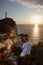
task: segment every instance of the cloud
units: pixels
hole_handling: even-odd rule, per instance
[[[17,2],[28,7],[31,7],[36,8],[34,7],[39,8],[43,8],[43,0],[6,0],[12,2]]]

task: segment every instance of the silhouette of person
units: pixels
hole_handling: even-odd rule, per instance
[[[22,46],[22,50],[23,49],[20,55],[20,56],[24,56],[28,54],[30,54],[31,46],[32,48],[32,43],[28,41],[28,37],[30,37],[26,34],[24,34],[24,36],[23,40],[24,38],[23,42],[24,42]]]

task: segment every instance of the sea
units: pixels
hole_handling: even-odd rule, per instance
[[[39,42],[43,42],[43,24],[39,25],[40,24],[17,24],[17,28],[18,34],[24,33],[29,35],[29,42],[30,40],[33,44],[37,44]]]

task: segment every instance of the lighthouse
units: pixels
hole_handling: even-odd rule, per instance
[[[5,12],[5,18],[7,18],[7,12]]]

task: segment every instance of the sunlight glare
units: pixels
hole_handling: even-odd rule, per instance
[[[37,33],[38,31],[38,25],[36,24],[34,28],[34,33]]]
[[[38,36],[39,38],[39,31],[38,24],[36,24],[34,25],[33,36],[33,40],[35,44],[37,44],[39,40]],[[36,41],[37,41],[37,42],[36,43]]]
[[[41,17],[39,16],[34,16],[33,19],[34,24],[39,24],[40,20],[41,22]]]

